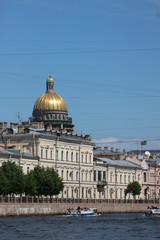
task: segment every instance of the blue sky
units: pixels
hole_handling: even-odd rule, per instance
[[[50,71],[55,81],[55,91],[63,97],[68,107],[69,116],[71,116],[75,125],[75,132],[86,134],[90,133],[97,144],[130,149],[137,149],[137,142],[148,139],[148,145],[144,148],[149,149],[153,148],[160,149],[160,127],[159,123],[160,117],[159,105],[160,101],[160,0],[154,0],[64,0],[4,0],[0,0],[0,30],[1,34],[0,41],[0,104],[1,114],[0,121],[16,122],[19,111],[23,122],[32,114],[33,106],[36,100],[45,90],[45,83]]]

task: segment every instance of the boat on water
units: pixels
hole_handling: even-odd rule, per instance
[[[146,213],[147,216],[153,215],[157,215],[155,216],[159,215],[160,217],[160,208],[158,207],[157,207],[151,206],[153,207],[148,207]]]
[[[70,209],[70,208],[66,211],[66,215],[69,216],[95,216],[99,215],[97,212],[97,208],[82,208],[82,210],[79,206],[77,209]]]

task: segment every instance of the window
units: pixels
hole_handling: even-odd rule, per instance
[[[71,160],[73,163],[73,152],[71,152]]]
[[[133,183],[135,181],[135,177],[133,175]]]
[[[66,176],[66,180],[68,180],[68,171],[67,169]]]
[[[62,169],[61,175],[62,181],[63,179],[63,174],[64,176],[63,172],[64,173]]]
[[[130,183],[130,174],[128,177],[128,183]]]
[[[112,173],[110,173],[110,181],[112,184]]]
[[[67,198],[68,196],[68,189],[67,187],[66,192]]]
[[[81,158],[82,164],[83,162],[83,155],[82,153]]]
[[[46,160],[48,157],[48,150],[46,148]]]
[[[91,165],[91,154],[89,157],[89,162]]]
[[[120,190],[120,199],[122,199],[122,190]]]
[[[68,150],[66,153],[66,161],[68,161]]]
[[[84,174],[82,172],[82,180],[83,182],[83,178]]]
[[[120,175],[120,183],[122,183],[122,175]]]
[[[41,158],[43,158],[43,149],[41,149]]]
[[[124,183],[126,183],[126,175],[124,175]]]
[[[86,178],[85,176],[86,179],[86,183],[87,181],[87,174],[86,172]]]
[[[61,160],[63,160],[63,151],[61,151]]]
[[[78,162],[78,153],[76,153],[76,162]]]
[[[118,177],[116,173],[115,177],[115,181],[117,184],[118,180]]]
[[[98,181],[101,181],[101,171],[98,171]]]
[[[84,198],[84,188],[82,186],[82,198]]]
[[[96,181],[96,170],[94,170],[94,179],[92,180]]]
[[[56,150],[56,160],[58,160],[58,150]]]
[[[88,198],[88,190],[86,188],[86,198]]]
[[[146,182],[146,173],[145,171],[143,175],[144,177],[144,182]]]
[[[73,191],[74,191],[72,187],[72,199],[73,197]]]
[[[52,149],[50,153],[50,158],[52,159],[53,158]]]
[[[116,190],[116,200],[118,197],[118,190]]]
[[[73,182],[73,170],[70,174],[71,179]]]
[[[87,153],[85,156],[86,164],[87,162]]]
[[[106,171],[103,171],[103,180],[106,181]]]

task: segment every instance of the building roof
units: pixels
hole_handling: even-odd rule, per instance
[[[123,160],[114,160],[106,158],[95,158],[98,160],[102,161],[108,165],[123,167],[134,168],[138,168],[142,169],[141,168],[139,165]]]

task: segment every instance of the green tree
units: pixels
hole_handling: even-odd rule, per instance
[[[50,182],[51,184],[49,190],[49,194],[47,194],[51,196],[53,195],[57,195],[63,190],[64,186],[62,179],[61,179],[56,171],[52,168],[47,168],[46,171],[48,177],[50,178],[51,182]]]
[[[136,195],[140,195],[141,189],[141,188],[140,184],[136,181],[135,181],[131,183],[130,183],[127,185],[127,189],[125,191],[126,194],[131,193],[133,196],[135,200]]]
[[[37,184],[35,179],[34,176],[33,170],[31,171],[26,175],[25,176],[25,190],[24,190],[26,195],[32,196],[36,196],[37,194]]]
[[[61,179],[58,175],[54,170],[55,169],[51,168],[44,169],[44,167],[43,167],[38,166],[34,168],[33,174],[36,182],[37,190],[37,194],[39,195],[43,195],[47,196],[48,195],[50,196],[59,194],[63,189],[63,183]]]
[[[13,194],[22,194],[24,191],[24,175],[21,168],[13,162],[9,161],[7,162],[3,162],[1,167],[0,168],[0,193],[4,195]]]

